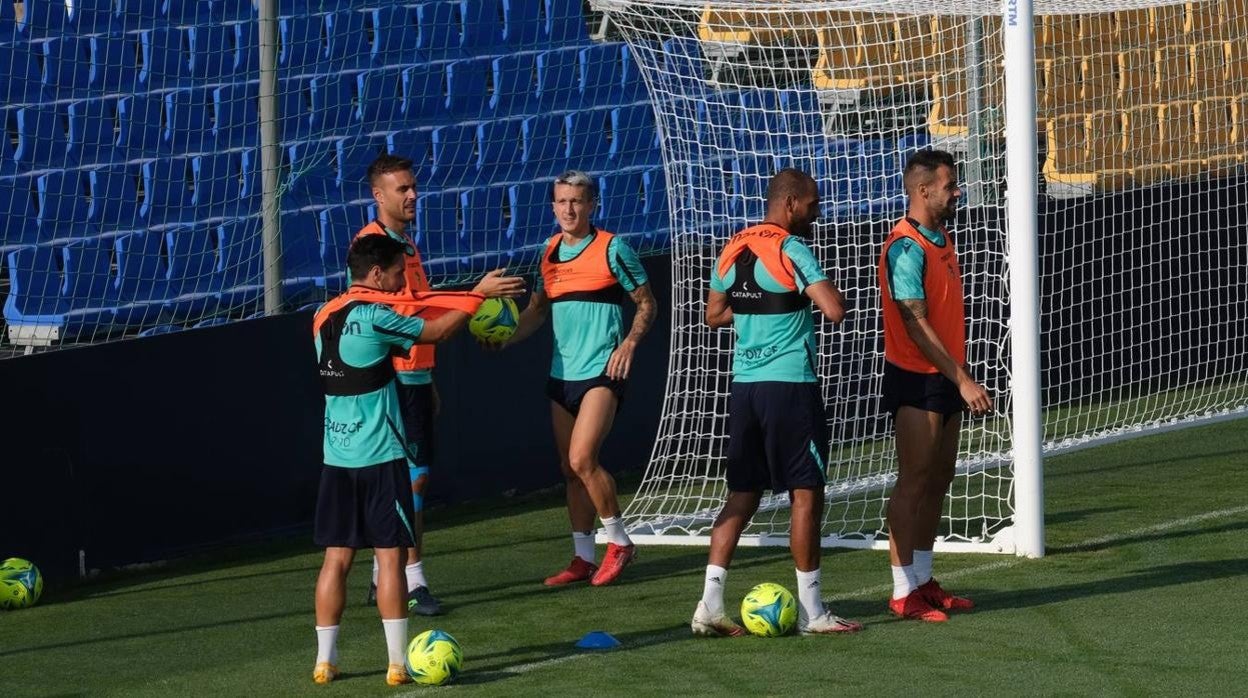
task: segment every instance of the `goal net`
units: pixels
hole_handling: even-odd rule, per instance
[[[638,58],[657,115],[670,200],[674,279],[672,351],[662,421],[649,468],[625,515],[631,534],[646,542],[703,544],[726,492],[723,470],[733,333],[708,329],[704,321],[708,274],[728,235],[762,218],[766,183],[777,169],[797,166],[817,179],[824,211],[812,247],[848,300],[849,315],[839,326],[818,322],[818,365],[831,433],[824,544],[857,547],[886,547],[885,504],[896,472],[890,421],[879,409],[882,344],[880,296],[875,277],[881,243],[906,206],[900,176],[908,154],[928,146],[952,151],[959,162],[964,205],[952,227],[965,280],[970,371],[995,396],[996,415],[966,421],[938,547],[1015,553],[1014,402],[1033,399],[1042,407],[1044,452],[1206,419],[1242,415],[1248,403],[1245,353],[1248,297],[1238,285],[1248,264],[1244,162],[1248,147],[1248,4],[1235,0],[1171,4],[1043,2],[1034,6],[1035,103],[1006,104],[1002,5],[977,1],[937,5],[909,1],[739,2],[596,0]],[[1030,139],[1006,139],[1006,115],[1027,134],[1033,118],[1039,154],[1033,180],[1038,190],[1033,270],[1011,268],[1005,164],[1013,148],[1031,148]],[[1039,281],[1039,395],[1014,394],[1011,272]],[[767,496],[743,543],[784,544],[788,533],[787,494]]]

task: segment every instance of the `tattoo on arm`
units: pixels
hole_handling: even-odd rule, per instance
[[[632,291],[630,295],[636,304],[636,311],[628,337],[635,342],[639,341],[649,330],[657,313],[656,303],[648,283]]]
[[[902,319],[907,322],[916,321],[927,317],[928,312],[926,300],[903,300],[897,302]]]

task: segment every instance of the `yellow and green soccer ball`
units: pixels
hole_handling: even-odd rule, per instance
[[[450,634],[440,630],[435,629],[426,631],[415,637],[408,646],[406,656],[406,667],[409,674],[417,684],[428,685],[442,685],[452,681],[459,675],[463,662],[463,655],[459,644]]]
[[[43,578],[37,567],[29,561],[19,558],[9,558],[0,564],[0,608],[7,610],[23,609],[34,605],[41,595],[43,588]]]
[[[764,637],[773,637],[788,634],[793,628],[797,619],[797,607],[793,595],[781,585],[773,583],[762,583],[750,590],[744,598],[741,607],[741,615],[744,627],[753,634]]]
[[[481,340],[494,343],[501,343],[511,338],[517,330],[519,319],[519,310],[515,301],[509,298],[489,298],[484,301],[469,322],[469,330],[476,337]]]

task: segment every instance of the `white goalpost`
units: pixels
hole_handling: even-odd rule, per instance
[[[906,0],[783,1],[593,0],[624,38],[645,79],[660,134],[671,215],[673,282],[672,348],[662,420],[650,463],[624,516],[631,536],[642,543],[705,545],[726,492],[723,470],[733,333],[708,329],[703,320],[709,270],[729,234],[761,219],[766,181],[783,166],[806,170],[819,183],[824,212],[812,246],[851,305],[845,323],[817,325],[820,376],[831,433],[823,545],[886,548],[885,506],[895,473],[890,421],[877,406],[883,357],[876,261],[886,233],[905,210],[900,174],[908,154],[928,146],[951,151],[959,162],[965,204],[952,228],[964,273],[971,372],[995,397],[996,414],[964,422],[957,477],[948,496],[937,550],[1044,555],[1042,454],[1209,420],[1242,417],[1248,409],[1248,297],[1237,284],[1248,267],[1248,186],[1244,168],[1248,139],[1248,3],[1238,0],[1162,4],[1125,0],[1094,5],[1077,0],[923,3]],[[788,543],[787,495],[767,496],[741,542],[743,546]]]

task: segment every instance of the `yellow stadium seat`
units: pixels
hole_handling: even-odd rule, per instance
[[[1201,97],[1227,94],[1228,85],[1227,74],[1227,41],[1209,41],[1193,45],[1192,66],[1192,84],[1193,94]]]
[[[1219,0],[1218,4],[1220,8],[1219,13],[1223,28],[1224,35],[1227,40],[1243,40],[1248,37],[1248,0]]]
[[[1155,51],[1147,49],[1133,49],[1117,53],[1117,78],[1116,101],[1121,106],[1128,107],[1157,102],[1154,66]]]
[[[1124,51],[1152,45],[1151,18],[1148,9],[1139,9],[1137,10],[1122,10],[1113,12],[1113,44]]]
[[[1161,153],[1161,129],[1159,121],[1159,114],[1163,108],[1154,104],[1135,106],[1124,110],[1120,115],[1123,138],[1123,158],[1125,167],[1130,170],[1135,183],[1145,185],[1164,180],[1169,174],[1168,163]]]
[[[1248,37],[1235,41],[1229,41],[1224,44],[1226,72],[1224,76],[1227,84],[1226,94],[1238,94],[1248,92]]]
[[[1154,55],[1154,83],[1157,100],[1164,101],[1190,99],[1192,95],[1193,75],[1194,47],[1186,44],[1173,44],[1158,48]]]
[[[1098,171],[1119,171],[1127,173],[1131,170],[1127,158],[1127,144],[1124,127],[1123,112],[1115,110],[1105,110],[1087,114],[1087,127],[1089,135],[1089,148],[1091,164]]]
[[[933,17],[925,15],[921,16],[909,15],[896,17],[893,29],[893,42],[895,49],[895,60],[917,75],[929,76],[941,68],[940,55],[942,47],[933,36]]]
[[[1196,100],[1176,100],[1162,104],[1158,111],[1159,139],[1156,155],[1171,177],[1180,178],[1196,176],[1205,170],[1205,162],[1197,138],[1198,128],[1196,124]]]
[[[1163,44],[1184,41],[1186,17],[1186,10],[1184,5],[1164,5],[1149,8],[1151,36],[1155,44]]]
[[[1046,122],[1046,158],[1042,168],[1050,194],[1083,196],[1102,191],[1121,188],[1131,181],[1131,173],[1124,168],[1111,166],[1120,163],[1120,154],[1117,160],[1101,156],[1092,146],[1102,135],[1094,130],[1092,115],[1072,114],[1053,118]]]
[[[1078,95],[1079,109],[1083,111],[1095,111],[1115,107],[1118,75],[1117,70],[1117,53],[1097,53],[1086,56],[1080,60],[1079,69],[1080,91]]]
[[[1223,14],[1224,6],[1216,0],[1205,0],[1197,2],[1188,2],[1185,6],[1184,40],[1191,43],[1197,43],[1216,40],[1223,40],[1227,38]]]
[[[1056,116],[1080,111],[1081,91],[1081,61],[1076,58],[1037,59],[1037,110],[1041,115]]]
[[[932,105],[928,120],[929,132],[933,138],[946,137],[963,137],[967,134],[966,113],[966,85],[964,74],[958,70],[934,76],[930,84],[932,99]]]
[[[1235,167],[1244,162],[1245,154],[1241,136],[1236,129],[1239,119],[1240,102],[1236,97],[1212,97],[1197,102],[1194,106],[1195,133],[1199,153],[1209,170],[1215,172]]]

